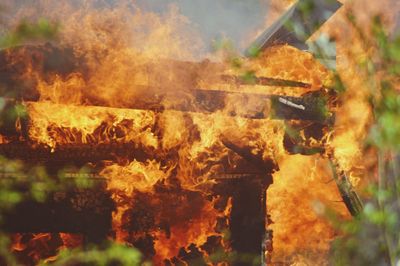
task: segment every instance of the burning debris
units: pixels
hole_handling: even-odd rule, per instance
[[[16,234],[13,249],[27,264],[35,264],[41,259],[56,260],[57,250],[113,239],[139,249],[145,257],[157,264],[174,265],[184,263],[210,264],[223,262],[241,265],[271,263],[271,254],[282,255],[283,247],[291,254],[304,244],[304,251],[325,252],[335,233],[328,223],[318,218],[309,207],[309,201],[288,198],[291,194],[285,192],[285,186],[298,186],[304,193],[328,203],[342,197],[334,184],[322,186],[320,178],[329,176],[322,165],[331,159],[330,136],[335,119],[334,112],[340,104],[332,87],[332,74],[309,53],[295,49],[301,40],[282,26],[290,19],[305,21],[300,15],[301,1],[294,6],[246,51],[261,52],[257,58],[241,58],[235,61],[242,67],[232,67],[231,62],[216,62],[207,60],[195,62],[160,59],[158,53],[140,52],[124,39],[118,39],[118,34],[125,34],[125,25],[99,24],[95,18],[89,32],[96,32],[92,48],[77,31],[77,40],[62,39],[60,43],[24,46],[0,51],[0,91],[5,100],[4,110],[14,113],[1,128],[0,153],[8,158],[19,159],[30,165],[41,164],[53,179],[71,184],[60,191],[52,192],[45,202],[24,201],[7,215],[4,228]],[[311,16],[319,26],[329,17],[319,17],[320,10],[328,10],[331,16],[341,5],[334,3],[320,5]],[[349,198],[346,205],[355,215],[353,191],[342,174],[340,192]],[[296,203],[305,214],[294,223],[289,221],[291,214],[298,214]],[[316,29],[313,22],[306,21],[307,39]],[[3,171],[3,180],[19,179],[11,172]],[[347,216],[342,202],[333,207]],[[319,177],[297,179],[299,172]],[[87,187],[76,186],[80,181],[92,183]],[[27,175],[25,182],[38,182]],[[44,244],[46,252],[36,252]],[[26,184],[20,184],[19,190],[26,190]],[[305,235],[312,235],[306,240],[300,238]]]

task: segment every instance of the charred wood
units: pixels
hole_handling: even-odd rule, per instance
[[[319,92],[306,94],[302,97],[276,96],[271,96],[272,108],[272,116],[277,118],[291,120],[305,120],[316,121],[322,123],[332,124],[334,121],[334,116],[328,109],[328,99],[322,96]]]
[[[225,146],[233,151],[246,160],[248,164],[250,164],[258,171],[272,172],[278,169],[277,165],[271,160],[270,159],[266,160],[265,160],[260,156],[262,155],[256,155],[252,153],[249,147],[241,147],[237,145],[231,141],[226,138],[222,138],[222,142]],[[246,172],[249,173],[250,168],[249,170],[242,172]]]
[[[76,186],[65,186],[64,190],[53,192],[48,192],[45,202],[40,202],[33,199],[24,200],[10,210],[4,211],[3,222],[2,226],[7,232],[30,233],[56,233],[63,232],[84,234],[88,242],[101,242],[105,240],[107,235],[111,229],[111,214],[114,209],[114,202],[111,200],[110,193],[105,190],[104,182],[98,179],[91,188],[79,188]],[[19,190],[24,194],[24,187],[19,185]]]
[[[331,159],[331,166],[333,173],[334,179],[336,183],[343,201],[350,214],[355,217],[356,217],[362,212],[363,208],[363,203],[354,188],[349,179],[343,171],[339,171],[337,165]]]
[[[282,79],[263,77],[257,77],[255,76],[250,79],[252,80],[246,80],[240,77],[227,75],[221,75],[220,77],[222,81],[225,81],[230,84],[243,85],[260,85],[267,86],[288,87],[298,87],[308,89],[312,88],[311,84],[309,84],[302,82]]]
[[[140,161],[144,161],[156,158],[156,152],[153,151],[131,142],[125,143],[106,143],[93,145],[89,144],[75,144],[61,145],[53,150],[49,147],[45,145],[36,145],[26,142],[11,142],[13,143],[0,144],[0,154],[10,159],[17,159],[33,163],[56,164],[58,167],[63,165],[63,163],[67,163],[79,166],[79,165],[91,162],[95,163],[106,160],[117,160],[117,158],[123,158]]]
[[[229,229],[231,237],[230,239],[232,250],[239,254],[238,258],[233,258],[231,265],[239,266],[244,265],[250,265],[254,261],[262,261],[263,245],[264,237],[266,233],[266,203],[265,192],[269,184],[265,185],[265,180],[270,180],[272,183],[272,177],[247,175],[247,178],[234,179],[226,180],[222,183],[216,185],[216,192],[226,196],[227,193],[232,200],[232,208],[229,221]]]

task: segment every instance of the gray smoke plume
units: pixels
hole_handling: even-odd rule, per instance
[[[152,12],[162,15],[168,12],[172,5],[178,8],[180,14],[187,17],[194,32],[199,33],[202,40],[205,46],[209,48],[212,42],[223,38],[230,40],[237,49],[241,50],[254,40],[257,31],[261,31],[264,28],[270,0],[93,0],[89,1],[73,0],[48,0],[44,1],[32,0],[3,0],[1,5],[6,8],[2,14],[3,19],[13,24],[17,18],[20,19],[20,13],[28,14],[32,19],[40,17],[50,17],[54,15],[50,11],[52,6],[56,7],[64,4],[77,9],[87,8],[90,2],[90,8],[99,9],[116,7],[122,3],[129,2],[132,7],[132,13],[138,10],[145,12]]]
[[[242,49],[251,42],[255,32],[261,29],[265,24],[266,16],[268,12],[269,0],[137,0],[137,5],[144,10],[161,13],[166,11],[168,6],[172,4],[177,5],[181,13],[190,19],[194,26],[200,33],[205,44],[211,43],[215,40],[225,38],[232,41],[236,48]]]

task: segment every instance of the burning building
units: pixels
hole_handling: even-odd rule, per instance
[[[42,169],[50,179],[63,187],[51,192],[45,201],[28,200],[20,203],[6,214],[3,227],[14,235],[13,251],[22,262],[29,265],[44,259],[48,261],[56,260],[58,250],[101,243],[110,240],[137,248],[146,259],[157,265],[234,265],[289,264],[294,261],[322,259],[337,232],[313,210],[325,204],[345,217],[359,212],[360,203],[335,152],[332,137],[336,110],[340,104],[337,100],[332,72],[306,50],[305,42],[341,5],[335,1],[316,1],[311,13],[301,11],[307,1],[298,1],[240,56],[228,49],[223,52],[222,60],[184,61],[174,55],[187,55],[194,52],[184,49],[187,40],[174,36],[185,20],[174,7],[165,18],[136,10],[135,15],[122,14],[112,9],[78,12],[66,19],[67,25],[58,40],[51,43],[27,45],[0,51],[0,84],[5,110],[16,115],[7,118],[1,127],[0,153],[7,158],[19,160],[30,166]],[[8,171],[6,166],[1,174],[4,181],[18,182],[18,189],[25,191],[33,182],[40,190],[42,180],[30,178],[30,172],[22,174]],[[141,44],[139,48],[131,44],[136,40]],[[330,161],[335,174],[327,167]],[[302,34],[296,34],[300,25]],[[134,39],[126,35],[133,32]],[[327,182],[334,177],[336,182]]]

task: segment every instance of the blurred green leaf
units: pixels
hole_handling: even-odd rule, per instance
[[[51,23],[47,20],[42,18],[35,23],[31,23],[26,21],[22,21],[14,30],[8,33],[4,36],[0,38],[0,48],[7,48],[19,45],[22,43],[29,41],[48,40],[55,38],[59,30],[59,24],[55,23]]]
[[[255,72],[251,70],[248,70],[246,71],[240,76],[241,80],[248,84],[255,84],[256,82],[256,77]]]
[[[65,249],[61,251],[56,261],[50,264],[53,265],[58,265],[62,266],[69,265],[87,265],[106,266],[113,265],[130,266],[141,265],[142,261],[141,254],[135,249],[131,247],[126,246],[117,244],[109,244],[111,245],[103,249],[96,248],[92,248],[87,250],[82,250],[78,249],[72,250]],[[48,265],[48,263],[43,262],[39,265]]]
[[[251,46],[247,51],[248,55],[250,58],[254,58],[258,57],[261,53],[261,49],[260,48],[255,46]]]

